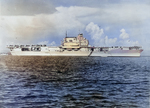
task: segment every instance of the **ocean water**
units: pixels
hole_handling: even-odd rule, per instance
[[[150,108],[150,57],[94,57],[28,57],[6,56],[0,56],[0,108]]]

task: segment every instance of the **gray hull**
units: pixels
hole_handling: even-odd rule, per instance
[[[126,50],[116,49],[112,49],[114,50],[106,51],[93,51],[91,55],[91,56],[95,56],[108,57],[121,57],[125,56],[130,57],[138,57],[142,54],[140,53],[144,50]]]

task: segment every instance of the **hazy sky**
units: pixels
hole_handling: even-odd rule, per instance
[[[137,45],[141,46],[146,50],[150,50],[150,43],[149,39],[150,37],[150,13],[149,15],[150,9],[150,0],[0,0],[0,50],[6,50],[5,46],[8,44],[30,44],[34,43],[35,44],[40,43],[44,44],[44,43],[52,45],[60,45],[61,41],[65,36],[66,30],[69,37],[70,36],[76,36],[80,33],[83,33],[84,35],[89,41],[91,45],[100,46],[110,46],[114,45],[125,46],[132,46]]]

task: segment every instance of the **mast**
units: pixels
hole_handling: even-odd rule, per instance
[[[67,30],[66,32],[66,38],[67,36]]]

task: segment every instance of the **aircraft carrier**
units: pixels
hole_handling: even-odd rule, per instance
[[[103,47],[89,47],[89,42],[85,37],[84,39],[83,34],[80,34],[76,37],[68,37],[66,34],[66,36],[63,40],[62,44],[59,46],[54,47],[45,45],[9,45],[6,47],[10,49],[10,51],[11,55],[16,56],[99,56],[103,57],[120,56],[127,56],[136,57],[140,56],[140,55],[143,50],[140,46],[136,46],[126,47],[121,46]]]

